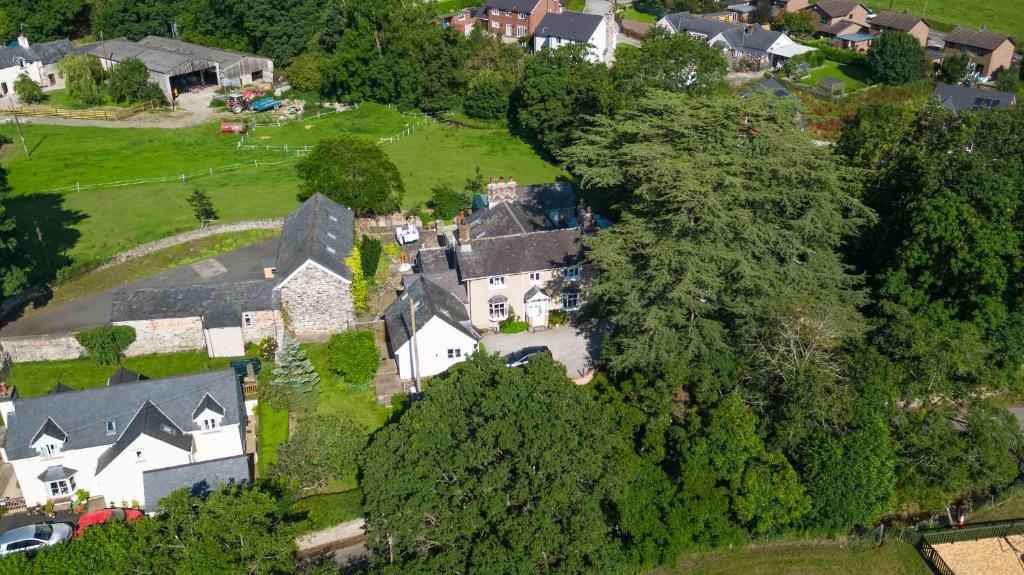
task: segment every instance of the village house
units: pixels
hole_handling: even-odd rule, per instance
[[[436,19],[443,27],[453,29],[467,36],[471,34],[477,19],[476,16],[477,8],[462,8],[439,14]]]
[[[384,315],[390,351],[396,360],[400,379],[406,380],[435,375],[462,361],[476,351],[481,335],[473,326],[464,303],[447,289],[436,284],[422,274],[417,274],[411,278],[398,298],[387,309]]]
[[[587,59],[593,62],[608,62],[615,52],[615,35],[611,28],[607,18],[599,15],[565,11],[560,13],[550,13],[545,15],[533,36],[533,49],[538,52],[544,49],[555,49],[570,44],[583,44],[588,45]]]
[[[150,79],[159,86],[168,100],[172,99],[174,90],[183,93],[193,86],[237,87],[258,82],[272,82],[274,69],[272,60],[256,55],[203,46],[175,39],[155,36],[148,36],[136,42],[121,38],[98,42],[84,48],[86,52],[97,57],[104,69],[111,69],[119,63],[132,58],[142,61],[149,71]]]
[[[70,41],[63,39],[31,45],[26,35],[20,35],[17,39],[17,45],[9,47],[0,47],[0,98],[13,94],[15,80],[21,75],[26,75],[47,91],[64,87],[64,81],[57,68],[58,62],[75,51]]]
[[[804,9],[812,13],[816,34],[820,36],[834,37],[856,33],[864,33],[868,31],[868,9],[863,5],[853,0],[822,0],[817,3],[809,6]]]
[[[796,12],[805,8],[810,4],[809,0],[753,0],[753,4],[758,8],[769,8],[773,17],[782,12]]]
[[[558,14],[564,10],[560,0],[485,0],[482,9],[478,11],[477,17],[487,30],[505,39],[512,40],[532,35],[545,16],[550,13]]]
[[[949,110],[955,112],[1007,108],[1016,104],[1017,95],[1012,93],[957,85],[950,85],[938,83],[932,94],[932,100]]]
[[[783,32],[768,30],[753,24],[744,24],[706,18],[686,12],[667,14],[658,21],[657,25],[671,33],[686,33],[693,37],[703,40],[710,46],[720,48],[733,69],[745,63],[751,63],[756,67],[778,68],[787,60],[799,54],[814,51],[815,48],[796,43]]]
[[[276,260],[264,263],[266,279],[178,286],[120,290],[114,294],[111,310],[111,324],[133,326],[137,340],[125,351],[128,356],[203,349],[212,357],[237,357],[245,354],[245,345],[268,337],[280,341],[286,331],[299,342],[324,341],[333,334],[350,328],[354,322],[354,303],[351,290],[352,273],[344,259],[351,255],[354,245],[354,216],[352,211],[317,193],[284,219]]]
[[[876,35],[891,30],[902,31],[914,37],[922,47],[927,47],[930,28],[927,22],[921,18],[905,12],[901,13],[882,11],[869,20],[869,27],[872,33]]]
[[[74,391],[60,385],[45,396],[18,399],[16,388],[0,405],[6,432],[0,452],[13,469],[27,506],[43,505],[48,499],[59,505],[69,505],[79,488],[115,507],[128,502],[145,502],[147,512],[153,510],[157,496],[162,497],[174,489],[205,484],[209,490],[216,489],[228,470],[234,482],[251,480],[245,446],[246,411],[240,386],[232,369],[218,371],[156,379],[116,378],[105,387]]]
[[[946,36],[944,50],[947,53],[963,52],[971,55],[973,72],[983,77],[992,77],[1001,70],[1011,68],[1013,63],[1013,55],[1017,45],[1007,36],[995,33],[982,29],[972,29],[959,26]]]

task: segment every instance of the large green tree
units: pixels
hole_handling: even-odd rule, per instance
[[[32,43],[79,36],[86,32],[87,26],[86,18],[88,11],[87,3],[82,0],[0,0],[0,8],[6,15],[11,25],[6,34],[16,34],[23,31]],[[5,39],[11,37],[5,34]]]
[[[694,38],[686,34],[670,34],[660,28],[655,27],[645,36],[638,50],[626,50],[619,54],[612,72],[617,88],[635,97],[640,96],[647,89],[657,89],[678,92],[693,92],[708,93],[722,88],[725,84],[725,74],[729,68],[720,50],[708,46],[706,42]]]
[[[11,187],[8,181],[8,171],[0,166],[0,294],[6,297],[14,295],[21,291],[28,284],[28,273],[30,266],[23,254],[18,248],[16,222],[14,218],[6,213],[11,193]]]
[[[117,64],[110,73],[110,95],[115,102],[132,103],[153,100],[161,103],[165,98],[163,92],[154,82],[150,81],[149,72],[145,64],[137,58],[128,58]]]
[[[905,32],[891,30],[882,33],[873,43],[867,54],[867,66],[872,77],[875,81],[891,85],[899,85],[923,78],[928,70],[929,62],[926,57],[924,49],[916,39]]]
[[[303,181],[300,198],[305,199],[316,193],[320,193],[352,209],[359,216],[393,212],[399,208],[404,191],[404,185],[397,167],[391,162],[381,148],[362,138],[349,134],[343,134],[318,142],[310,153],[297,162],[296,168]]]
[[[500,357],[478,354],[428,383],[423,400],[416,402],[392,424],[375,433],[366,451],[362,477],[369,544],[378,565],[387,573],[493,572],[498,573],[600,573],[612,570],[620,559],[619,548],[606,517],[620,490],[619,464],[626,448],[607,411],[567,379],[563,366],[540,356],[523,368],[507,369]]]

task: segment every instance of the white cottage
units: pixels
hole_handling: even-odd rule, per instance
[[[238,470],[245,457],[246,412],[241,390],[232,369],[151,380],[125,376],[126,370],[119,370],[106,387],[75,391],[58,384],[48,395],[18,400],[16,391],[0,405],[7,431],[0,454],[12,465],[28,507],[52,500],[57,504],[68,504],[80,488],[112,505],[155,500],[146,490],[144,475],[169,468],[182,468],[158,482],[164,495],[175,487],[194,487],[197,474],[188,467],[203,462],[231,462],[232,469]],[[220,472],[205,482],[214,490],[224,474]],[[191,481],[172,486],[169,477],[184,477]],[[250,480],[248,475],[235,471],[238,482]]]
[[[609,33],[609,25],[606,18],[600,15],[566,11],[559,13],[547,13],[534,32],[533,41],[534,52],[546,49],[556,49],[569,44],[584,44],[589,46],[588,59],[593,62],[609,62],[615,50],[615,33]]]

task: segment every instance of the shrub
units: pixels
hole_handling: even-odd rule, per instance
[[[372,382],[380,363],[380,354],[375,343],[375,338],[373,332],[366,330],[350,330],[332,336],[327,346],[327,364],[330,371],[340,376],[348,383],[356,385],[363,385]]]
[[[14,82],[14,90],[20,101],[26,104],[34,104],[42,102],[47,98],[39,84],[33,80],[26,74],[21,74]]]
[[[102,103],[102,97],[98,83],[103,79],[103,71],[98,59],[94,56],[82,54],[70,56],[58,62],[58,68],[64,78],[68,93],[72,98],[84,104],[96,105]]]
[[[258,344],[258,356],[264,361],[270,361],[274,360],[278,346],[277,340],[273,337],[264,337]]]
[[[110,94],[112,99],[117,102],[130,103],[153,100],[164,102],[164,94],[156,84],[150,81],[148,68],[138,58],[129,58],[119,63],[110,73]]]
[[[564,325],[568,322],[568,313],[563,310],[554,310],[549,313],[548,318],[548,324],[553,327]]]
[[[349,268],[353,276],[351,284],[351,290],[355,307],[358,311],[367,309],[367,296],[368,288],[366,279],[363,272],[361,253],[358,245],[354,245],[352,253],[344,261]]]
[[[938,75],[940,80],[949,84],[958,84],[962,82],[967,75],[971,60],[971,56],[966,53],[958,53],[948,55],[942,59]]]
[[[382,250],[384,254],[389,256],[396,257],[400,257],[402,253],[401,247],[396,244],[392,244],[388,243],[390,244],[383,245]]]
[[[929,65],[924,49],[915,38],[904,32],[890,30],[882,33],[874,43],[868,52],[866,61],[869,70],[874,81],[884,83],[891,86],[901,85],[924,77]]]
[[[509,105],[509,89],[501,75],[492,71],[481,71],[469,83],[464,100],[463,107],[466,114],[474,118],[495,120],[506,116]]]
[[[454,218],[457,214],[467,206],[466,197],[465,193],[457,191],[450,186],[445,184],[436,185],[432,190],[432,195],[428,205],[433,210],[435,218],[446,219]]]
[[[827,45],[819,49],[822,59],[821,63],[826,59],[842,64],[847,64],[862,65],[866,63],[868,55],[862,52],[856,52],[851,50],[847,50]]]
[[[511,312],[505,320],[501,321],[499,325],[499,330],[501,333],[510,334],[525,332],[529,326],[528,322],[519,319],[515,312]]]
[[[91,358],[99,364],[104,365],[115,365],[124,357],[124,352],[136,339],[135,329],[130,326],[104,326],[91,330],[87,330],[75,334],[76,340],[84,347]]]
[[[364,277],[368,283],[375,283],[376,274],[382,251],[381,241],[379,239],[364,235],[361,240],[359,247],[361,265]]]

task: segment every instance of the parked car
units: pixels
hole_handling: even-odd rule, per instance
[[[416,243],[419,241],[419,232],[415,225],[411,222],[403,227],[397,227],[395,230],[396,241],[401,245]]]
[[[545,346],[530,346],[508,355],[504,358],[506,362],[506,367],[512,368],[519,367],[526,365],[532,356],[542,353],[550,353],[550,349]]]
[[[54,545],[68,541],[72,534],[72,527],[64,523],[40,523],[10,530],[0,535],[0,558],[16,553],[28,553],[33,554],[41,547]]]
[[[77,537],[81,536],[86,527],[93,525],[109,522],[128,522],[138,520],[144,517],[144,513],[138,509],[108,508],[83,514],[79,517],[77,527],[74,534]]]

